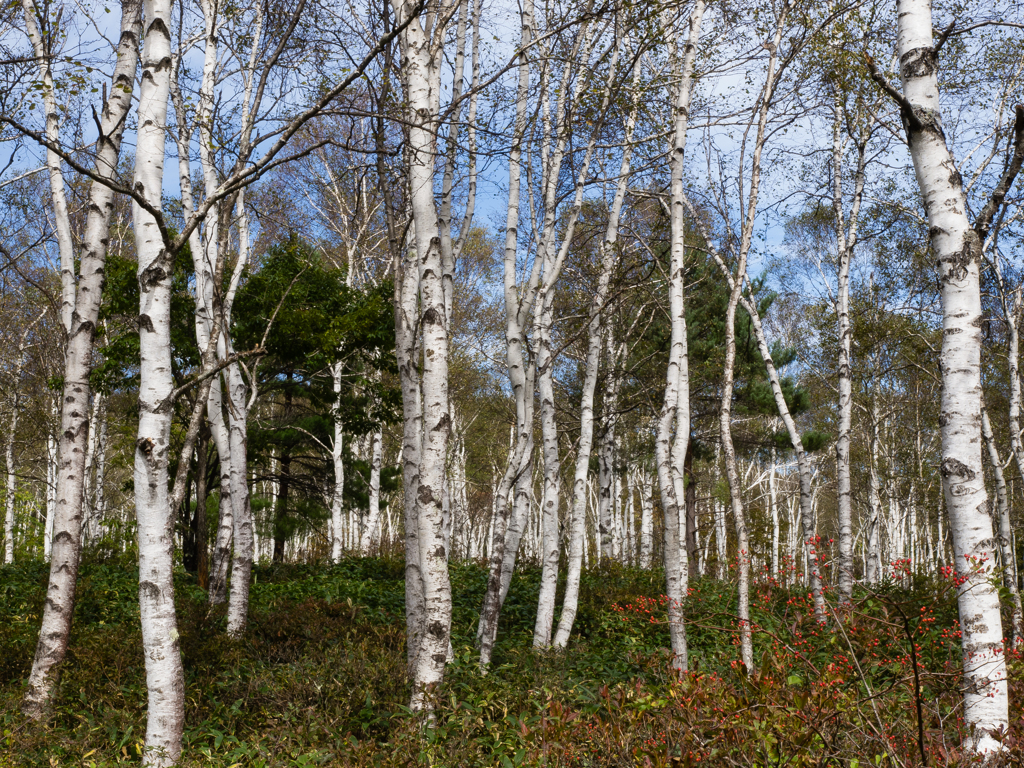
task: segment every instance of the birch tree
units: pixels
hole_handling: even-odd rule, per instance
[[[451,616],[451,589],[448,571],[448,553],[444,545],[443,502],[451,412],[448,394],[448,303],[445,293],[451,289],[453,263],[444,258],[438,208],[434,196],[434,168],[438,154],[437,144],[442,66],[446,28],[460,4],[431,6],[425,18],[417,17],[418,7],[408,0],[391,0],[397,23],[405,25],[400,38],[403,59],[401,72],[406,101],[407,138],[406,171],[412,229],[401,265],[396,270],[396,345],[404,408],[403,469],[405,490],[407,643],[412,684],[411,708],[415,711],[430,711],[442,680],[449,651]]]
[[[37,648],[22,709],[31,717],[39,719],[47,708],[67,650],[81,549],[91,390],[89,384],[95,335],[102,295],[110,219],[113,209],[113,193],[108,184],[116,177],[125,122],[130,108],[139,54],[142,6],[137,0],[126,0],[122,5],[120,32],[111,84],[100,117],[93,176],[80,252],[80,278],[74,280],[74,254],[60,233],[62,272],[62,321],[67,332],[59,438],[55,504],[50,553],[50,579]],[[37,20],[37,8],[29,1],[25,2],[26,24],[40,63],[47,116],[45,143],[58,222],[67,215],[59,151],[60,139],[56,122],[54,85]]]
[[[899,106],[916,175],[930,228],[930,244],[937,266],[943,312],[941,417],[942,460],[940,466],[956,564],[964,673],[964,720],[970,731],[965,747],[982,755],[1002,749],[995,734],[1008,726],[1008,696],[998,593],[988,576],[997,555],[982,460],[981,323],[980,263],[983,242],[1024,160],[1024,107],[1018,107],[1013,154],[989,199],[971,225],[962,179],[943,128],[939,83],[939,51],[949,32],[934,41],[930,0],[899,0],[897,7],[899,72],[902,91],[893,86],[870,60],[871,75]]]
[[[609,208],[608,220],[600,250],[600,270],[597,287],[589,309],[584,380],[580,408],[580,435],[574,472],[566,587],[558,628],[554,641],[555,648],[566,647],[578,607],[579,582],[583,561],[583,543],[585,532],[588,479],[594,431],[594,398],[601,356],[602,339],[612,274],[618,258],[619,221],[628,190],[631,173],[632,146],[640,99],[639,77],[641,72],[638,59],[633,69],[632,104],[624,125],[623,147],[614,195]],[[544,595],[542,590],[534,636],[535,647],[544,647],[539,641],[550,637],[550,622],[544,614],[546,625],[541,624]],[[552,604],[554,600],[554,580],[549,587]],[[628,51],[628,34],[622,44]],[[537,634],[546,627],[546,633]]]
[[[684,162],[694,74],[694,63],[706,6],[703,0],[696,0],[688,20],[688,35],[682,51],[670,51],[673,80],[671,91],[671,127],[669,153],[670,182],[669,201],[670,236],[669,299],[671,334],[664,400],[658,421],[655,445],[656,468],[664,518],[664,556],[668,618],[674,667],[680,670],[688,669],[688,653],[683,602],[687,591],[688,563],[685,543],[684,468],[690,432],[689,376],[685,295],[685,271],[687,216],[684,200]]]
[[[22,408],[20,378],[26,363],[29,336],[33,328],[46,313],[49,308],[45,308],[36,320],[26,325],[22,332],[18,346],[13,379],[13,395],[9,420],[5,453],[5,461],[7,474],[5,488],[4,549],[4,565],[14,564],[14,517],[17,483],[14,452],[17,428]]]
[[[167,0],[145,0],[145,25],[134,185],[146,202],[134,201],[133,216],[138,254],[140,355],[139,426],[135,449],[135,486],[139,549],[140,609],[148,695],[148,710],[144,765],[157,767],[175,765],[180,754],[184,719],[184,682],[174,603],[172,513],[169,503],[168,474],[170,431],[173,412],[169,400],[174,386],[171,375],[170,302],[173,255],[167,248],[155,214],[161,211],[168,101],[170,92],[171,6]]]
[[[731,292],[739,291],[738,301],[749,315],[758,349],[764,363],[777,408],[787,431],[793,451],[796,455],[800,484],[800,516],[805,549],[809,564],[808,575],[818,621],[824,621],[826,616],[818,554],[813,502],[812,476],[810,464],[801,435],[789,408],[756,305],[743,291],[742,284],[750,281],[747,272],[747,260],[757,219],[762,170],[762,155],[772,133],[769,129],[769,116],[778,96],[782,71],[790,64],[811,34],[807,29],[798,37],[784,54],[779,48],[783,35],[789,24],[794,3],[784,2],[775,14],[773,40],[763,45],[768,51],[765,78],[745,128],[740,153],[739,206],[742,212],[740,232],[731,232],[725,246],[741,269],[734,275],[721,250],[715,246],[706,225],[688,197],[684,193],[683,200],[690,217],[708,244],[708,249],[727,279]],[[730,218],[723,195],[715,199],[727,228]],[[812,26],[817,29],[825,28],[835,17],[831,13]],[[749,170],[745,165],[747,139],[752,139]],[[744,180],[749,191],[743,194]],[[749,172],[749,182],[744,178]]]

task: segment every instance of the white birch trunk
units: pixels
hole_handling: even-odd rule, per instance
[[[995,482],[999,531],[999,538],[1001,573],[1003,585],[1009,594],[1011,603],[1011,626],[1013,647],[1020,647],[1024,641],[1024,612],[1018,587],[1014,553],[1012,546],[1012,531],[1010,520],[1009,505],[1006,482],[998,449],[987,412],[983,405],[982,410],[982,430],[987,449],[989,462]]]
[[[871,431],[869,439],[869,467],[870,475],[869,498],[869,517],[867,522],[865,576],[866,583],[873,586],[879,584],[882,577],[880,536],[881,514],[881,487],[878,469],[879,457],[879,414],[877,400],[873,398],[871,409]]]
[[[981,240],[969,223],[962,182],[943,132],[931,9],[929,0],[898,0],[897,8],[900,75],[903,87],[903,115],[911,153],[930,226],[931,244],[938,266],[943,313],[941,425],[942,459],[940,466],[958,573],[964,580],[958,592],[964,669],[964,721],[971,730],[966,747],[983,754],[1003,749],[993,733],[1008,726],[1008,695],[998,592],[989,578],[996,552],[981,455],[981,328],[983,320],[979,277]]]
[[[366,524],[360,542],[360,550],[364,556],[368,556],[376,546],[379,550],[380,540],[380,478],[382,458],[382,435],[381,431],[375,431],[371,437],[372,442],[371,457],[371,469],[369,485],[369,509]]]
[[[53,515],[49,514],[44,548],[51,565],[48,598],[44,606],[40,635],[23,705],[26,714],[37,719],[44,713],[66,652],[74,605],[82,533],[86,446],[89,430],[90,377],[94,339],[101,301],[110,219],[113,209],[113,192],[99,180],[91,184],[80,258],[80,279],[75,286],[73,254],[69,274],[66,265],[62,266],[62,282],[65,288],[62,312],[68,332],[60,422],[60,445],[54,444],[55,474]],[[139,3],[129,1],[123,4],[117,55],[109,95],[98,121],[103,139],[97,143],[95,171],[99,179],[116,179],[123,128],[131,105],[142,25]]]
[[[625,146],[620,166],[619,180],[609,213],[609,219],[602,245],[601,266],[597,289],[591,302],[585,375],[581,400],[581,435],[578,447],[574,474],[572,514],[570,524],[567,583],[560,620],[554,643],[555,647],[564,647],[568,640],[578,607],[579,580],[582,567],[583,549],[586,533],[585,528],[586,496],[594,429],[593,404],[600,360],[602,327],[601,315],[607,302],[611,275],[617,259],[617,245],[619,220],[629,181],[631,153],[630,140],[634,130],[636,115],[636,103],[634,97],[634,107],[627,121]]]
[[[863,131],[857,144],[857,164],[854,193],[848,228],[844,220],[842,177],[843,157],[841,130],[847,116],[842,96],[837,94],[833,122],[833,151],[832,160],[834,184],[833,200],[838,256],[838,273],[836,306],[838,326],[839,350],[837,369],[839,396],[839,422],[836,446],[838,523],[839,533],[838,591],[841,602],[848,603],[851,598],[854,580],[853,543],[853,526],[850,454],[850,437],[852,421],[852,331],[849,302],[849,273],[856,244],[859,213],[865,181],[867,131]]]
[[[139,396],[140,416],[135,451],[135,490],[139,553],[140,611],[148,697],[147,726],[143,764],[147,766],[172,766],[180,756],[184,714],[184,683],[174,604],[173,565],[173,513],[169,506],[168,461],[172,408],[169,397],[173,389],[170,334],[170,312],[172,261],[155,218],[136,202],[132,206],[139,266],[140,306],[139,325],[141,354]],[[170,84],[170,46],[171,6],[167,0],[146,0],[144,7],[145,22],[134,187],[159,212],[163,189],[166,121]]]
[[[27,362],[28,337],[32,329],[45,314],[46,310],[35,321],[26,326],[22,333],[19,343],[13,380],[14,384],[10,419],[8,423],[7,439],[5,457],[7,474],[5,490],[4,555],[4,563],[9,565],[14,563],[14,515],[17,480],[15,471],[14,448],[21,407],[21,389],[20,382],[23,369]]]
[[[652,566],[653,554],[653,477],[646,467],[641,470],[640,483],[641,518],[640,525],[640,568],[648,569]]]
[[[664,516],[664,555],[669,626],[674,668],[685,671],[689,665],[683,603],[688,567],[685,540],[683,467],[689,439],[690,419],[687,335],[685,308],[685,260],[687,219],[684,205],[683,170],[695,54],[706,4],[701,0],[697,0],[689,18],[689,31],[682,53],[672,50],[672,64],[675,83],[671,109],[673,130],[669,150],[670,182],[670,264],[669,287],[671,335],[664,401],[658,423],[655,446],[657,472]]]
[[[53,148],[47,147],[45,162],[49,178],[55,230],[60,261],[61,287],[60,320],[66,334],[71,335],[77,294],[75,264],[75,253],[61,157]],[[60,144],[60,116],[52,69],[58,42],[54,29],[49,38],[45,38],[39,23],[40,10],[34,0],[22,0],[22,8],[26,30],[36,61],[41,87],[45,120],[44,132],[49,143],[55,146]],[[44,19],[44,24],[52,29],[52,25]],[[49,13],[48,7],[44,7],[43,14]]]
[[[772,578],[779,578],[780,518],[778,504],[776,471],[777,473],[777,450],[773,447],[771,451],[771,464],[768,478],[769,490],[769,501],[772,526],[771,574]]]
[[[508,496],[521,475],[529,472],[529,464],[532,451],[532,412],[534,365],[526,357],[525,320],[528,314],[520,303],[516,280],[520,207],[523,141],[527,126],[527,99],[530,76],[528,48],[533,41],[533,0],[526,0],[521,10],[521,42],[519,56],[515,122],[509,156],[509,187],[505,233],[504,264],[505,335],[506,361],[516,407],[515,433],[506,469],[498,488],[489,538],[489,575],[478,628],[477,639],[480,646],[480,667],[486,670],[496,638],[507,550],[514,550],[519,544],[505,541],[515,529],[518,514],[518,498],[510,505]]]
[[[725,319],[725,358],[722,383],[722,397],[720,407],[720,439],[730,494],[730,506],[733,516],[737,539],[738,615],[740,633],[741,658],[749,675],[754,673],[749,599],[750,579],[750,547],[738,468],[731,430],[732,401],[734,394],[734,370],[736,351],[735,318],[746,268],[746,249],[741,249],[737,272],[739,278],[733,281]]]
[[[58,463],[58,444],[52,433],[48,433],[46,438],[47,446],[46,454],[47,462],[46,495],[46,508],[43,541],[43,556],[45,562],[51,562],[51,554],[54,535],[57,501],[56,485],[59,472]],[[52,411],[57,412],[56,404],[52,404]]]
[[[251,571],[254,551],[254,533],[247,477],[247,421],[254,394],[250,393],[237,364],[228,367],[229,424],[230,456],[229,480],[234,508],[233,513],[233,556],[231,562],[231,588],[228,600],[227,632],[230,637],[240,637],[246,626],[248,609]],[[244,260],[240,257],[239,263],[244,265]],[[228,303],[226,311],[231,311]]]
[[[408,131],[407,165],[409,197],[415,230],[402,278],[404,283],[402,313],[421,336],[423,354],[417,391],[411,394],[419,416],[415,418],[417,450],[404,458],[407,483],[415,510],[415,535],[415,550],[407,553],[407,559],[418,560],[419,585],[406,585],[422,598],[421,625],[418,629],[417,655],[413,666],[411,708],[415,711],[432,711],[434,698],[442,682],[449,648],[451,616],[451,591],[448,570],[448,554],[443,545],[442,512],[450,418],[448,391],[448,320],[445,296],[445,278],[433,185],[438,121],[442,43],[431,39],[431,32],[425,31],[422,19],[413,18],[401,34]],[[392,0],[397,22],[405,22],[417,7],[408,0]],[[432,33],[443,35],[444,29]]]
[[[345,480],[344,459],[344,437],[340,415],[336,415],[334,421],[334,439],[332,449],[332,458],[334,470],[334,485],[332,494],[331,517],[331,560],[336,564],[341,561],[343,550],[342,534],[343,524],[343,497]],[[335,363],[332,367],[333,386],[336,399],[335,404],[336,408],[340,408],[340,394],[342,386],[341,375],[341,363]]]

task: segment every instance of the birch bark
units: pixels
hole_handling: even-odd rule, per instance
[[[55,149],[48,147],[46,153],[46,167],[48,172],[55,230],[60,261],[61,285],[61,298],[60,319],[66,334],[71,335],[77,293],[75,275],[75,251],[61,158]],[[45,136],[54,147],[60,144],[60,117],[52,68],[56,39],[45,40],[40,22],[40,11],[34,0],[22,0],[22,7],[27,33],[38,67],[45,120]]]
[[[638,65],[634,68],[633,87],[633,104],[625,125],[623,151],[616,188],[609,212],[609,217],[601,247],[601,270],[596,291],[590,306],[585,373],[580,410],[580,438],[574,472],[573,499],[570,522],[566,588],[559,623],[554,642],[556,649],[567,645],[578,607],[579,582],[583,561],[583,550],[586,528],[587,485],[594,431],[593,406],[601,353],[602,315],[607,305],[611,275],[618,258],[618,236],[621,211],[627,194],[631,168],[632,142],[639,105],[640,90],[637,85],[640,70]],[[650,560],[650,540],[647,544],[647,562]],[[552,584],[551,593],[552,604],[555,598]],[[537,642],[537,634],[535,630],[535,646]]]
[[[516,115],[509,155],[509,187],[505,233],[503,276],[504,287],[506,363],[516,405],[516,430],[507,466],[497,491],[489,541],[489,575],[478,628],[477,639],[480,646],[480,667],[486,670],[497,633],[506,550],[513,550],[519,545],[509,546],[510,512],[513,525],[517,516],[509,504],[508,495],[521,476],[529,474],[528,465],[532,447],[532,408],[534,373],[533,361],[528,362],[526,353],[525,324],[528,314],[522,311],[516,277],[522,172],[523,141],[527,128],[527,101],[530,77],[530,62],[528,50],[534,38],[533,0],[525,0],[520,13],[521,31],[516,99]]]
[[[373,550],[374,545],[379,547],[381,538],[379,530],[380,526],[380,478],[382,458],[382,433],[376,430],[371,437],[372,446],[371,451],[371,468],[369,484],[369,508],[365,527],[360,540],[360,550],[364,556],[368,556]]]
[[[28,338],[33,328],[47,312],[45,308],[35,321],[27,325],[22,332],[18,348],[13,380],[14,384],[10,418],[8,424],[7,440],[5,456],[7,475],[5,489],[4,558],[4,564],[9,565],[14,563],[14,516],[17,481],[15,469],[14,446],[21,408],[21,392],[20,379],[27,361]]]
[[[653,477],[646,467],[641,470],[639,486],[640,490],[641,512],[640,535],[640,567],[646,569],[651,568],[653,557]]]
[[[234,509],[230,476],[230,435],[225,417],[221,376],[217,375],[210,382],[206,411],[219,459],[219,489],[218,522],[208,585],[208,595],[211,606],[227,601],[227,588],[234,529]],[[195,332],[199,349],[206,351],[217,328],[219,314],[222,309],[221,297],[216,276],[222,268],[218,250],[219,228],[216,216],[210,216],[206,228],[195,227],[188,237],[196,282]],[[216,189],[217,175],[211,151],[213,144],[211,120],[218,52],[218,27],[215,8],[203,2],[205,46],[203,72],[200,84],[195,123],[200,127],[200,154],[204,183],[208,189]],[[190,124],[178,82],[181,55],[179,51],[174,57],[171,73],[171,95],[177,126],[175,137],[178,153],[179,184],[185,221],[195,217],[195,201],[192,183],[191,144],[195,132]],[[217,350],[223,356],[224,340],[218,335]]]
[[[853,199],[847,225],[843,202],[843,145],[841,130],[846,121],[846,109],[842,94],[837,94],[834,105],[832,162],[834,183],[833,192],[833,207],[838,256],[838,272],[836,304],[839,344],[838,364],[839,414],[838,436],[836,444],[839,539],[838,588],[840,600],[848,604],[852,594],[854,578],[850,447],[853,403],[851,362],[852,348],[852,327],[850,319],[849,296],[850,268],[857,242],[859,213],[864,191],[867,141],[870,134],[870,123],[861,130],[856,143],[857,159],[854,181]]]
[[[754,673],[750,613],[749,591],[750,585],[750,547],[739,475],[731,430],[732,401],[734,393],[734,368],[736,351],[735,318],[746,269],[746,249],[741,249],[739,263],[737,269],[739,278],[733,281],[725,319],[725,358],[722,383],[722,396],[720,408],[720,439],[730,494],[730,507],[733,515],[737,537],[738,613],[740,633],[741,657],[748,674]]]
[[[334,469],[334,487],[332,493],[331,520],[331,559],[336,564],[341,561],[343,548],[342,536],[343,524],[343,499],[345,478],[344,463],[344,436],[340,419],[334,418],[334,440],[332,448],[332,457]],[[341,374],[341,362],[332,365],[332,376],[335,395],[335,407],[340,409],[340,395],[342,387]]]
[[[411,708],[415,711],[433,711],[433,699],[443,679],[449,646],[451,615],[451,592],[442,526],[445,467],[450,426],[450,410],[448,394],[448,319],[445,295],[445,272],[433,185],[437,135],[444,25],[423,27],[423,19],[413,17],[401,34],[408,129],[407,167],[409,199],[415,231],[402,275],[403,323],[414,321],[422,340],[423,354],[416,392],[410,392],[417,430],[411,437],[418,443],[414,464],[411,456],[404,457],[407,491],[412,491],[415,510],[415,534],[414,548],[406,557],[418,563],[419,584],[408,585],[422,600],[421,625],[418,629],[417,653],[413,666]],[[410,0],[391,0],[399,24],[409,19],[418,9]],[[407,359],[399,362],[406,379],[412,372]],[[403,398],[411,387],[403,386]]]
[[[76,581],[81,552],[85,467],[89,426],[90,377],[94,339],[101,301],[110,218],[113,210],[113,192],[99,180],[91,184],[80,258],[80,278],[76,287],[72,260],[70,293],[66,292],[62,312],[67,312],[68,340],[65,359],[57,471],[54,515],[50,554],[50,578],[38,644],[23,705],[26,714],[38,719],[47,707],[66,652],[75,600]],[[109,94],[99,119],[101,136],[96,145],[95,173],[102,181],[116,178],[122,135],[131,102],[139,56],[138,49],[142,27],[140,2],[129,0],[123,3],[117,56]]]
[[[669,147],[670,184],[670,262],[669,285],[671,336],[664,402],[658,422],[655,445],[656,465],[664,519],[664,554],[668,618],[674,667],[684,671],[689,666],[683,604],[688,567],[683,526],[684,481],[683,466],[688,446],[690,423],[687,332],[685,306],[686,211],[684,205],[683,170],[695,56],[706,4],[703,0],[696,0],[688,22],[689,33],[681,55],[672,51],[674,90],[671,109],[673,128]]]
[[[132,207],[138,255],[140,353],[139,426],[135,449],[135,488],[139,553],[140,609],[148,695],[147,727],[143,765],[159,767],[175,765],[180,754],[184,715],[184,683],[174,604],[173,565],[173,515],[169,505],[168,458],[172,409],[169,397],[173,389],[171,366],[170,308],[173,255],[167,251],[158,221],[136,201]],[[171,6],[169,0],[145,0],[145,22],[134,187],[155,211],[161,208],[171,62]]]
[[[1020,647],[1024,641],[1024,612],[1018,587],[1014,553],[1012,546],[1013,533],[1011,528],[1007,487],[998,448],[986,409],[982,404],[981,419],[982,432],[986,445],[989,462],[995,483],[998,521],[1001,574],[1003,586],[1010,595],[1012,642],[1014,648]]]
[[[979,265],[983,235],[970,226],[961,178],[943,132],[936,52],[934,48],[930,0],[898,0],[897,9],[900,74],[903,90],[899,100],[913,163],[930,225],[931,247],[937,263],[943,314],[941,424],[942,460],[940,466],[958,574],[963,581],[958,590],[964,669],[964,720],[971,733],[965,746],[981,754],[1003,749],[993,733],[1008,726],[1008,697],[998,594],[989,578],[996,547],[985,484],[981,450],[982,406],[980,364],[982,314]]]

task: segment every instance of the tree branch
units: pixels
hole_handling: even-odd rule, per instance
[[[1015,120],[1012,155],[1001,179],[993,191],[989,200],[976,219],[974,229],[983,244],[989,232],[993,218],[1000,209],[1024,162],[1024,104],[1018,104],[1015,108]]]
[[[924,127],[915,113],[912,105],[900,91],[896,88],[892,84],[878,68],[871,56],[865,52],[864,58],[871,77],[888,96],[899,106],[901,114],[908,130],[920,130]]]

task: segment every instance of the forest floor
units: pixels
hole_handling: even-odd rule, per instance
[[[540,570],[526,566],[516,575],[506,604],[493,666],[486,676],[479,675],[472,640],[487,573],[481,564],[453,564],[453,652],[434,727],[425,730],[409,712],[404,642],[402,562],[388,559],[350,559],[338,566],[277,566],[255,568],[249,629],[238,642],[225,638],[223,610],[210,611],[193,577],[181,571],[176,583],[187,700],[184,766],[692,766],[957,766],[971,763],[958,747],[965,737],[959,706],[960,653],[954,589],[941,580],[890,581],[873,593],[860,592],[842,623],[817,624],[805,588],[785,589],[766,580],[752,590],[757,672],[749,676],[738,662],[734,585],[710,579],[693,580],[687,610],[691,671],[679,678],[670,671],[660,572],[609,566],[585,572],[574,639],[565,653],[536,653],[530,649]],[[48,570],[41,562],[0,569],[0,766],[103,766],[138,763],[145,722],[146,697],[134,565],[127,561],[89,561],[82,567],[72,643],[53,716],[45,726],[27,722],[17,707],[33,655]],[[1011,652],[1011,731],[1005,736],[1007,764],[1024,764],[1022,657]]]

